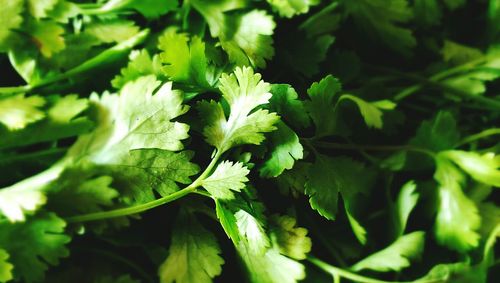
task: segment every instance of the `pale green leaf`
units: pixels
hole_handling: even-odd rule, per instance
[[[89,104],[87,99],[81,99],[75,94],[70,94],[57,99],[52,107],[48,111],[48,116],[53,122],[58,123],[71,123],[69,122],[83,111],[88,108],[88,104]]]
[[[310,7],[319,3],[319,0],[266,0],[272,6],[273,10],[277,11],[281,17],[285,17],[290,18],[296,15],[303,14],[308,12]]]
[[[11,222],[16,222],[25,221],[26,217],[25,214],[34,212],[41,206],[46,203],[47,198],[43,192],[38,190],[31,190],[24,188],[20,189],[13,187],[15,188],[4,188],[0,190],[0,212]]]
[[[457,165],[474,179],[485,184],[491,185],[496,187],[500,187],[500,171],[499,169],[500,165],[495,159],[495,153],[489,153],[482,155],[474,152],[470,152],[458,150],[451,150],[449,151],[445,151],[440,154],[456,163]]]
[[[30,23],[29,28],[29,32],[32,36],[34,41],[37,42],[36,46],[44,57],[48,58],[52,57],[56,53],[62,51],[65,47],[65,41],[63,37],[64,30],[61,26],[54,22],[50,21],[41,21],[34,23]]]
[[[17,95],[1,99],[0,100],[0,123],[4,124],[9,130],[18,130],[24,128],[29,124],[38,121],[45,117],[45,113],[39,109],[46,104],[45,98],[38,96],[25,97],[24,95]]]
[[[253,112],[252,111],[259,106],[267,103],[272,96],[269,92],[270,88],[269,84],[262,81],[260,73],[255,74],[250,67],[238,68],[230,75],[223,74],[220,80],[220,88],[224,99],[228,102],[230,109],[230,114],[226,121],[224,112],[221,105],[214,102],[204,102],[200,104],[200,114],[208,123],[203,132],[208,143],[215,146],[220,152],[224,152],[234,146],[244,144],[260,144],[264,139],[263,133],[272,131],[277,128],[273,125],[280,119],[275,113],[271,113],[267,110],[259,109]]]
[[[291,216],[283,215],[282,216],[274,215],[271,220],[275,227],[271,231],[271,238],[275,246],[277,246],[281,254],[285,255],[294,259],[301,260],[306,259],[307,254],[311,251],[312,245],[311,238],[307,237],[308,229],[301,227],[297,227],[297,220]]]
[[[161,65],[159,56],[155,54],[152,58],[146,49],[140,50],[134,50],[130,53],[129,58],[129,62],[127,66],[121,69],[120,74],[114,77],[114,78],[111,82],[112,86],[118,89],[122,88],[127,82],[135,80],[142,76],[152,75],[156,75],[158,77],[161,73]]]
[[[48,12],[54,8],[55,6],[59,1],[60,0],[27,0],[27,2],[28,10],[33,17],[37,18],[37,19],[46,17]]]
[[[436,171],[433,178],[439,183],[438,192],[438,204],[436,220],[434,228],[436,239],[439,243],[453,249],[463,252],[471,249],[479,244],[480,235],[476,232],[480,226],[480,218],[478,209],[472,200],[465,195],[461,187],[465,183],[464,177],[460,171],[446,158],[438,155],[436,162]]]
[[[135,25],[134,21],[120,20],[109,20],[107,21],[93,21],[91,24],[87,25],[84,32],[87,34],[96,38],[101,42],[106,43],[111,43],[115,42],[118,43],[126,40],[136,35],[139,31],[139,27]]]
[[[215,170],[209,177],[202,181],[201,185],[216,199],[233,199],[234,197],[233,191],[238,192],[245,187],[245,184],[248,180],[247,176],[249,171],[242,163],[238,162],[235,163],[227,161],[223,161],[225,162],[220,163]]]
[[[194,282],[205,283],[210,283],[214,277],[221,273],[224,260],[220,257],[221,250],[214,235],[200,224],[195,217],[184,210],[180,210],[173,233],[168,257],[161,265],[158,272],[161,283],[190,283]]]
[[[425,239],[425,233],[421,231],[417,231],[400,237],[393,243],[384,249],[368,256],[351,267],[354,271],[358,271],[366,269],[382,272],[395,271],[399,271],[410,266],[410,261],[420,257],[423,251]]]
[[[12,29],[19,28],[23,21],[23,17],[21,16],[24,6],[24,0],[0,0],[0,7],[2,7],[0,10],[0,49],[1,51],[9,49],[9,39],[12,34]]]
[[[419,199],[419,195],[416,191],[417,186],[414,181],[409,181],[402,187],[400,191],[397,199],[395,205],[396,211],[395,215],[396,221],[396,236],[402,236],[406,228],[409,216],[412,211],[415,207]]]
[[[0,282],[6,282],[12,280],[13,278],[12,269],[15,267],[7,260],[9,259],[9,255],[5,250],[1,249],[0,250]]]

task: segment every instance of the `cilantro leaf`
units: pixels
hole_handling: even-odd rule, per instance
[[[412,233],[402,236],[393,243],[384,249],[368,256],[351,267],[354,271],[359,271],[365,269],[375,270],[380,272],[395,271],[399,271],[410,266],[410,260],[417,258],[422,254],[425,240],[425,232],[417,231]]]
[[[12,270],[14,266],[10,263],[8,262],[9,256],[9,255],[5,250],[1,249],[0,250],[0,282],[6,282],[12,280],[13,278]]]
[[[357,26],[367,34],[379,40],[388,47],[403,54],[409,54],[411,49],[416,46],[416,40],[410,29],[404,28],[397,24],[406,23],[414,16],[407,0],[357,0],[353,1],[345,0],[343,2],[348,12],[353,18]]]
[[[267,282],[265,283],[277,282],[292,283],[305,277],[304,268],[301,264],[291,259],[280,254],[276,248],[270,248],[271,243],[263,227],[261,222],[249,213],[243,210],[239,210],[236,214],[237,224],[239,230],[240,240],[236,245],[238,251],[246,265],[250,278],[252,282]]]
[[[496,161],[494,153],[481,155],[477,153],[458,150],[443,151],[439,154],[448,158],[457,164],[460,168],[466,172],[474,179],[480,182],[497,187],[500,187],[500,170],[498,169],[500,166],[500,162]]]
[[[346,100],[350,100],[354,102],[358,107],[363,118],[367,126],[380,129],[383,125],[382,117],[383,113],[380,109],[386,109],[390,110],[394,109],[396,105],[394,103],[387,100],[383,101],[373,102],[371,103],[349,94],[345,94],[340,97],[338,101]]]
[[[310,99],[309,101],[304,102],[306,109],[311,117],[316,129],[316,136],[319,137],[328,135],[334,132],[335,128],[335,120],[333,116],[333,111],[337,97],[337,93],[341,91],[341,84],[337,79],[330,75],[329,75],[320,81],[313,83],[307,91]]]
[[[32,123],[44,118],[45,114],[39,109],[46,104],[45,99],[39,96],[35,96],[25,97],[23,94],[0,99],[0,122],[6,126],[10,130],[18,130],[23,128]]]
[[[28,22],[28,29],[33,38],[33,41],[37,43],[36,45],[40,52],[44,57],[49,58],[53,56],[53,54],[57,53],[61,51],[65,48],[65,41],[63,37],[64,30],[61,26],[54,22],[48,21],[41,21],[36,23]]]
[[[88,108],[88,99],[80,99],[76,94],[70,94],[63,97],[56,97],[55,102],[53,102],[53,106],[49,109],[47,113],[49,118],[56,123],[70,123],[72,119]]]
[[[127,82],[135,80],[142,76],[152,75],[156,75],[158,78],[161,74],[161,64],[159,56],[155,54],[152,58],[146,49],[140,50],[134,50],[130,53],[129,58],[129,62],[127,66],[121,69],[120,74],[114,77],[114,78],[111,82],[112,86],[118,89],[122,88]]]
[[[308,12],[310,7],[319,3],[319,0],[297,0],[299,1],[291,0],[266,0],[272,6],[273,10],[277,11],[281,17],[291,18],[296,15],[303,14]]]
[[[177,218],[167,259],[163,262],[158,271],[161,283],[169,283],[173,282],[182,283],[198,282],[203,283],[211,283],[213,278],[221,273],[224,261],[220,256],[221,251],[214,235],[200,224],[195,217],[186,211],[181,209]]]
[[[339,192],[343,195],[343,198],[348,200],[357,194],[364,192],[369,189],[372,173],[365,168],[363,164],[346,157],[338,157],[334,158],[323,155],[318,155],[315,162],[309,169],[309,173],[308,180],[305,185],[305,192],[310,198],[310,203],[312,208],[318,211],[318,213],[326,218],[331,220],[335,219],[337,213]],[[360,179],[359,176],[365,176]]]
[[[158,39],[158,48],[163,51],[160,54],[160,61],[163,63],[162,70],[166,75],[168,77],[174,81],[183,82],[206,87],[211,85],[208,79],[207,76],[208,61],[205,54],[205,43],[198,37],[189,38],[187,34],[181,33],[177,33],[175,29],[169,29]]]
[[[312,245],[312,240],[307,235],[308,231],[306,228],[296,227],[297,221],[295,218],[285,215],[280,216],[275,215],[271,218],[271,222],[276,226],[271,231],[271,238],[275,246],[278,246],[280,253],[297,260],[304,260],[309,252],[311,251]]]
[[[454,148],[459,139],[459,134],[455,120],[451,113],[443,111],[441,111],[431,120],[422,122],[418,129],[415,137],[411,139],[409,143],[413,145],[420,146],[436,151],[440,151]]]
[[[285,170],[291,169],[294,165],[295,161],[303,158],[303,148],[296,133],[292,130],[284,123],[280,121],[276,124],[277,130],[273,131],[269,136],[269,141],[272,146],[271,149],[270,156],[264,163],[260,170],[260,175],[264,177],[275,177],[281,174]]]
[[[419,199],[420,195],[416,191],[417,186],[414,181],[409,181],[402,187],[397,198],[395,206],[396,211],[395,215],[396,233],[397,237],[402,236],[406,228],[409,216],[412,211],[415,207]]]
[[[294,127],[300,128],[304,128],[308,127],[310,123],[310,119],[307,113],[303,102],[298,99],[298,94],[292,86],[285,84],[272,84],[270,92],[272,93],[272,97],[269,101],[269,109],[281,115],[286,122],[290,125]]]
[[[201,185],[216,199],[233,199],[234,195],[232,191],[236,191],[238,192],[245,187],[245,182],[249,182],[247,177],[249,170],[240,162],[233,163],[229,161],[224,161],[219,164],[213,173],[207,178],[203,180]]]
[[[190,162],[190,160],[194,155],[192,151],[188,151],[172,152],[167,150],[151,149],[142,149],[140,150],[133,150],[119,159],[115,160],[110,163],[106,164],[114,177],[122,184],[124,191],[122,197],[127,198],[131,198],[138,202],[149,201],[155,198],[152,192],[153,189],[158,192],[161,196],[165,196],[175,192],[180,189],[177,183],[184,184],[189,184],[193,181],[189,178],[199,172],[199,166]]]
[[[230,109],[230,116],[226,119],[222,105],[214,102],[203,102],[199,104],[200,115],[207,120],[208,124],[203,131],[208,143],[215,146],[220,152],[224,152],[234,146],[244,144],[260,144],[264,139],[263,132],[271,132],[277,128],[273,125],[280,119],[275,113],[271,113],[267,110],[260,109],[253,111],[257,107],[268,102],[272,95],[269,92],[270,88],[269,84],[262,81],[259,73],[254,74],[252,68],[246,67],[240,68],[238,67],[232,75],[223,74],[220,80],[220,84],[219,88],[222,93],[223,97],[229,105]]]
[[[205,1],[196,0],[191,2],[194,8],[198,10],[203,16],[208,24],[212,37],[218,37],[222,47],[227,53],[231,62],[235,63],[240,66],[266,67],[266,60],[271,59],[274,55],[273,41],[271,36],[275,27],[275,23],[271,16],[267,15],[265,11],[257,10],[252,10],[247,13],[226,13],[232,10],[244,7],[247,1],[237,0],[225,0],[214,3],[208,3]]]
[[[433,178],[439,183],[438,194],[438,208],[434,230],[437,241],[441,244],[453,249],[464,252],[478,245],[480,236],[476,231],[480,225],[480,217],[476,206],[463,192],[461,187],[465,180],[461,172],[446,158],[438,155],[436,162],[436,171]]]
[[[100,42],[105,43],[121,42],[126,40],[136,35],[139,31],[139,27],[135,25],[134,21],[120,20],[108,20],[106,21],[94,21],[85,27],[85,33],[98,39]]]
[[[9,39],[12,34],[12,30],[20,27],[20,26],[23,21],[23,17],[21,16],[24,6],[24,0],[0,0],[0,7],[2,7],[0,14],[0,51],[3,51],[9,49]]]
[[[47,198],[44,193],[39,190],[34,190],[30,188],[16,188],[14,184],[12,187],[4,188],[0,190],[0,211],[9,221],[14,222],[25,221],[26,217],[25,216],[26,213],[31,213],[35,211],[41,206],[46,203]]]
[[[60,0],[28,0],[27,2],[28,10],[32,16],[38,19],[46,17],[48,12],[54,8],[55,6],[59,1]]]
[[[14,266],[14,274],[16,279],[22,279],[26,282],[36,282],[43,281],[45,272],[50,265],[57,265],[60,258],[68,256],[69,252],[65,245],[70,241],[70,237],[64,234],[65,222],[52,213],[43,213],[30,218],[27,222],[18,224],[0,223],[0,246],[10,254],[10,261]]]

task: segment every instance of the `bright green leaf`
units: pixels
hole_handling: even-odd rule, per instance
[[[46,104],[45,99],[39,96],[34,96],[26,97],[23,95],[17,95],[1,99],[0,100],[0,122],[6,126],[10,130],[18,130],[24,128],[29,124],[38,121],[45,117],[45,113],[39,109]]]
[[[271,219],[275,227],[271,232],[271,238],[275,246],[278,246],[280,253],[297,260],[304,260],[309,252],[311,251],[312,245],[312,240],[307,235],[309,231],[305,228],[296,226],[297,220],[291,216],[283,215],[282,216],[274,215]]]
[[[495,156],[493,153],[489,153],[482,155],[474,152],[470,152],[458,150],[451,150],[449,151],[445,151],[439,154],[457,163],[456,164],[474,179],[485,184],[491,185],[496,187],[500,187],[500,169],[499,171],[500,164],[495,160]]]
[[[5,250],[1,249],[0,250],[0,282],[6,282],[12,280],[13,278],[12,270],[14,266],[10,263],[8,262],[9,256],[9,255]]]
[[[216,199],[233,199],[234,197],[233,190],[238,192],[245,187],[245,184],[248,180],[247,176],[249,171],[243,164],[239,162],[233,163],[228,161],[224,161],[218,165],[214,172],[207,178],[203,180],[201,185]]]
[[[395,215],[396,221],[396,233],[397,237],[402,236],[406,228],[409,216],[412,211],[415,207],[419,199],[419,195],[416,191],[417,186],[414,181],[409,181],[402,187],[400,191],[397,199],[395,205],[396,211]]]
[[[12,34],[12,29],[19,28],[23,20],[21,14],[23,10],[24,6],[24,0],[0,0],[0,6],[3,9],[0,9],[0,51],[3,51],[9,49],[9,39]]]

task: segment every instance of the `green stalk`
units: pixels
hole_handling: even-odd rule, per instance
[[[218,151],[210,163],[198,178],[188,186],[181,190],[174,193],[155,200],[134,206],[101,212],[98,212],[80,215],[68,217],[65,220],[70,223],[85,222],[107,219],[131,215],[143,212],[174,201],[192,193],[195,193],[197,189],[213,170],[221,156],[221,152]]]
[[[80,75],[110,62],[120,59],[126,53],[135,46],[143,42],[150,32],[147,28],[134,36],[100,53],[96,56],[84,62],[76,67],[56,76],[50,77],[47,78],[31,85],[26,85],[14,87],[0,87],[0,96],[9,96],[30,91],[58,82]]]
[[[483,131],[479,133],[468,136],[462,139],[457,146],[461,146],[478,140],[481,139],[495,135],[500,135],[500,128],[492,128]]]
[[[312,257],[308,257],[307,260],[314,265],[326,272],[335,277],[333,278],[340,277],[345,278],[355,282],[364,283],[435,283],[444,282],[443,279],[437,279],[409,281],[386,281],[368,277],[360,275],[344,269],[331,265],[316,258]]]

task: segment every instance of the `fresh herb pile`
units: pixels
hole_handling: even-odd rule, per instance
[[[498,253],[494,242],[500,234],[500,209],[498,201],[500,178],[500,0],[263,0],[184,0],[0,0],[0,282],[157,282],[166,283],[253,282],[258,283],[329,282],[386,282],[453,283],[500,282]]]

